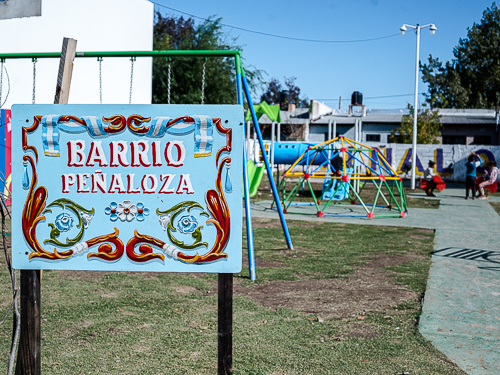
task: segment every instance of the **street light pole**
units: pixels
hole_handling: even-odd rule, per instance
[[[416,53],[415,76],[414,106],[414,113],[413,123],[412,138],[412,154],[411,177],[411,189],[414,190],[415,188],[416,172],[416,162],[417,156],[416,152],[417,140],[417,134],[418,130],[417,128],[418,106],[418,92],[419,70],[419,60],[420,38],[420,29],[430,27],[430,31],[432,35],[434,34],[437,29],[434,24],[429,24],[422,26],[418,24],[415,26],[404,24],[400,29],[401,34],[404,35],[408,27],[412,28],[416,30]]]

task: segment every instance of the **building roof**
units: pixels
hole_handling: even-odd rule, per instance
[[[304,124],[307,122],[317,125],[326,125],[331,121],[336,121],[337,125],[354,125],[356,119],[361,119],[363,123],[378,124],[393,124],[400,123],[403,115],[409,114],[409,109],[366,110],[366,116],[361,116],[361,113],[355,113],[350,116],[347,110],[333,110],[332,114],[321,117],[315,120],[309,119],[309,110],[306,108],[299,108],[292,112],[281,111],[281,115],[282,123],[295,124]],[[449,124],[452,125],[471,125],[492,124],[496,124],[496,111],[488,109],[439,109],[440,120],[443,125]],[[259,121],[262,124],[271,124],[271,120],[264,114]]]
[[[439,112],[441,116],[440,120],[442,124],[496,124],[496,111],[487,109],[440,109]]]

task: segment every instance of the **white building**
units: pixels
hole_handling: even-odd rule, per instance
[[[41,5],[41,15],[22,18],[0,19],[0,53],[28,53],[61,52],[63,37],[77,39],[77,51],[83,52],[106,51],[151,51],[153,46],[154,4],[146,0],[42,0]],[[7,59],[4,64],[1,94],[3,109],[9,108],[14,104],[32,104],[34,63],[29,59]],[[129,100],[131,76],[131,58],[105,58],[102,62],[102,104],[127,104]],[[75,58],[69,99],[69,103],[99,104],[101,91],[99,69],[99,63],[96,58]],[[53,104],[59,64],[59,59],[40,59],[35,64],[35,100],[37,104]],[[134,64],[132,104],[150,104],[152,95],[152,58],[137,58]],[[41,0],[2,0],[0,4],[0,18],[2,14],[2,6],[8,5],[12,7],[17,3],[37,2]]]

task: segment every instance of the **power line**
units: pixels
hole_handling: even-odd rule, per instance
[[[286,36],[263,32],[248,29],[236,26],[229,25],[221,23],[219,24],[223,26],[243,31],[260,35],[284,39],[304,42],[325,43],[354,43],[374,41],[394,37],[401,34],[397,33],[379,37],[365,39],[349,40],[325,40],[313,39],[299,38]],[[210,21],[210,19],[202,17],[197,16],[190,13],[186,12],[149,0],[152,3],[158,6],[183,14],[187,15],[191,17],[207,21]]]

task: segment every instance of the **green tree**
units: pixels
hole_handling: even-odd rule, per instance
[[[484,11],[480,24],[473,23],[472,28],[468,28],[467,38],[459,40],[459,44],[453,49],[454,59],[450,62],[448,61],[444,63],[430,55],[428,64],[421,64],[422,78],[428,85],[427,102],[438,108],[494,108],[499,104],[500,96],[500,10],[494,1],[492,6]]]
[[[428,108],[424,108],[418,112],[417,121],[417,144],[438,144],[440,143],[437,137],[441,136],[440,129],[442,126],[440,120],[441,115],[439,114],[438,110]],[[414,110],[413,106],[409,106],[410,114],[402,116],[402,119],[400,127],[391,131],[391,135],[389,137],[389,142],[398,143],[412,143],[413,135]]]
[[[285,81],[284,87],[277,78],[273,78],[269,81],[265,92],[261,96],[261,101],[265,101],[269,104],[279,104],[280,96],[280,92],[286,88],[289,92],[289,98],[290,102],[295,104],[299,108],[305,108],[309,106],[309,101],[307,97],[300,98],[301,89],[295,84],[296,77],[284,77]]]
[[[266,90],[261,96],[260,102],[265,101],[269,104],[279,104],[280,97],[280,93],[282,90],[282,86],[278,79],[274,78],[272,78],[267,85],[267,89]]]
[[[205,71],[204,86],[204,104],[237,104],[236,81],[236,74],[234,58],[216,57],[174,57],[169,60],[162,58],[153,58],[153,103],[168,103],[169,64],[170,66],[170,104],[194,104],[201,103],[203,76]],[[222,30],[221,18],[206,20],[197,26],[193,19],[176,18],[168,16],[164,17],[157,11],[153,33],[153,46],[155,50],[241,50],[242,48],[236,44],[236,38],[227,42]],[[263,83],[261,70],[251,67],[245,68],[245,75],[252,92],[262,88]]]

